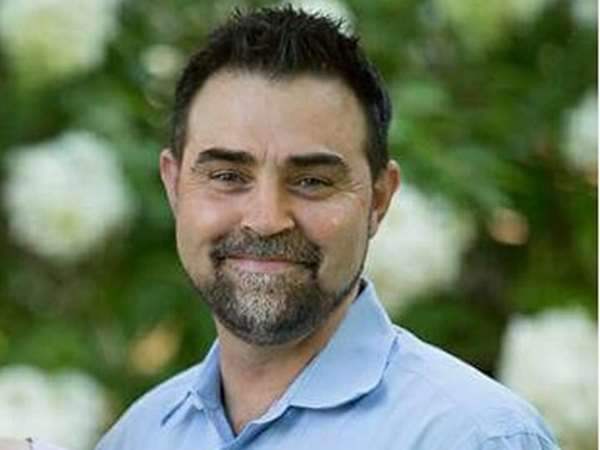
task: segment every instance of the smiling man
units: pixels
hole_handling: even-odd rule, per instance
[[[177,246],[182,264],[202,299],[211,307],[219,337],[203,362],[159,386],[137,402],[101,441],[97,450],[316,449],[488,450],[492,449],[547,450],[558,448],[538,415],[527,404],[474,369],[392,325],[379,303],[373,286],[361,276],[370,237],[374,235],[399,184],[399,169],[389,158],[386,144],[391,112],[388,97],[379,75],[360,50],[356,39],[343,34],[338,23],[289,8],[238,13],[211,35],[207,45],[191,58],[177,85],[171,146],[160,154],[160,170],[176,223]]]

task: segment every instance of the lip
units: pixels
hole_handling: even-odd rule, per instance
[[[299,263],[292,261],[283,259],[271,258],[262,258],[251,256],[236,256],[234,257],[228,257],[227,261],[236,268],[248,272],[279,272],[299,265]]]

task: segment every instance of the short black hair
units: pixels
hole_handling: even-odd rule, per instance
[[[234,11],[229,19],[210,34],[206,45],[190,57],[177,83],[171,126],[171,150],[180,160],[185,146],[189,108],[195,95],[211,75],[223,69],[241,70],[260,73],[275,79],[287,78],[304,74],[322,75],[341,79],[357,97],[365,114],[367,126],[366,155],[373,181],[388,164],[387,138],[391,115],[391,104],[381,76],[375,67],[367,58],[360,46],[358,37],[346,34],[343,30],[344,22],[319,14],[312,14],[288,5],[284,7],[261,8],[250,12]]]

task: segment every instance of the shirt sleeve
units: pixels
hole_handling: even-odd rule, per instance
[[[489,438],[484,441],[478,449],[479,450],[560,450],[560,448],[553,442],[535,433],[522,432],[507,436]]]

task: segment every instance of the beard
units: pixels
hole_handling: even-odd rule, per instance
[[[305,237],[301,231],[296,229],[265,238],[248,231],[235,231],[223,237],[215,243],[210,255],[214,270],[214,277],[207,281],[195,280],[194,284],[216,318],[232,333],[249,344],[264,346],[285,344],[310,334],[320,326],[346,298],[358,281],[362,270],[362,264],[343,286],[332,292],[325,290],[319,282],[318,272],[322,262],[322,254],[320,248]],[[254,272],[241,270],[229,262],[229,258],[241,257],[250,258],[279,259],[292,262],[289,268],[275,272]]]

